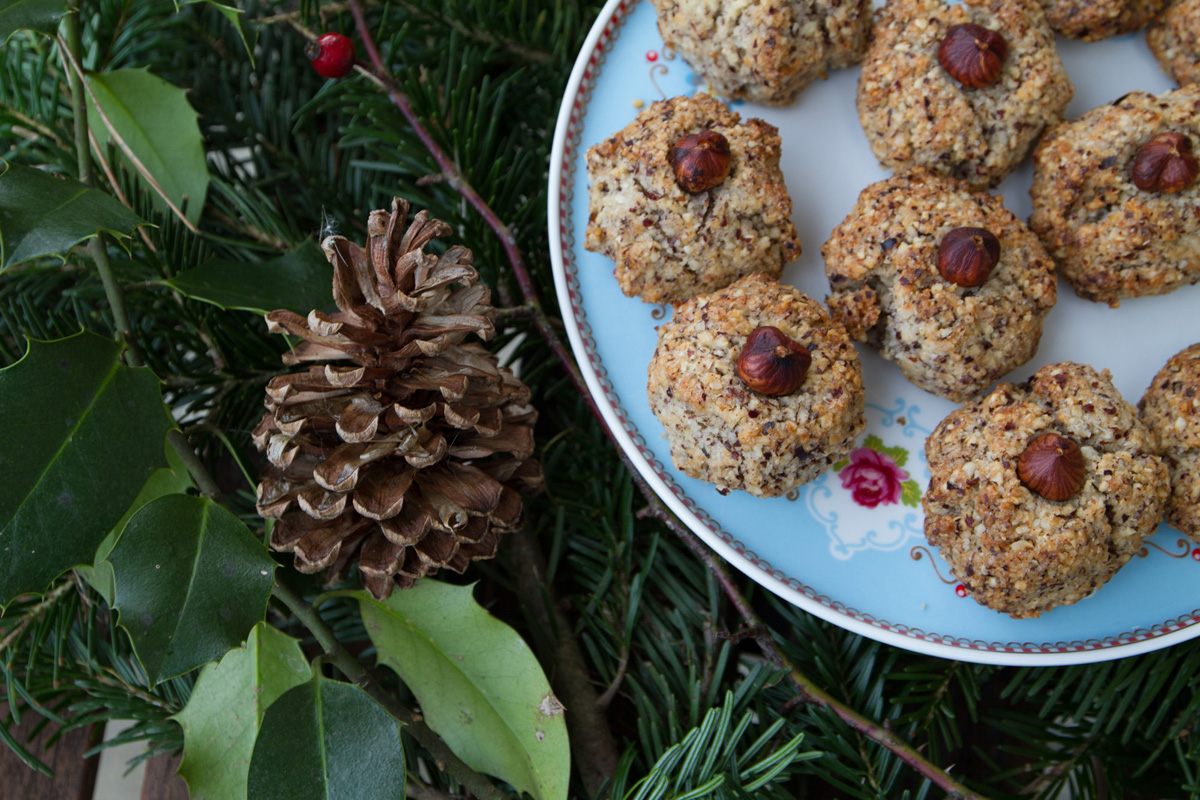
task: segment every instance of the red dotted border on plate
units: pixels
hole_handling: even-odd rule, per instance
[[[581,294],[572,258],[575,236],[570,210],[574,194],[574,163],[578,150],[582,129],[595,81],[615,41],[616,34],[637,2],[633,0],[620,3],[606,24],[590,56],[572,104],[561,166],[559,216],[563,245],[562,257],[570,304],[584,345],[585,354],[611,407],[640,454],[671,491],[708,529],[773,580],[846,617],[879,629],[929,643],[987,652],[1027,654],[1055,654],[1092,651],[1134,644],[1177,632],[1200,622],[1200,608],[1147,629],[1142,628],[1113,637],[1050,643],[1014,642],[1004,643],[965,639],[926,631],[872,616],[817,592],[773,566],[720,527],[710,514],[686,494],[647,445],[636,427],[626,416],[595,348],[595,340],[581,303]]]

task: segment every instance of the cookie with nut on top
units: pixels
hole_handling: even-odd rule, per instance
[[[890,0],[879,12],[858,84],[857,109],[871,149],[884,166],[895,171],[922,165],[968,182],[974,189],[985,189],[1001,182],[1026,156],[1043,129],[1059,121],[1074,91],[1057,53],[1054,37],[1036,0],[969,0],[965,4],[948,5],[942,0]]]
[[[865,426],[865,397],[858,354],[843,328],[831,319],[821,304],[798,290],[756,272],[717,292],[695,297],[675,307],[672,319],[658,328],[658,342],[648,369],[648,405],[664,427],[674,465],[689,476],[713,483],[721,494],[737,489],[762,497],[778,497],[812,480],[849,455]]]
[[[1171,495],[1166,513],[1168,524],[1187,535],[1195,542],[1200,543],[1200,342],[1172,356],[1151,382],[1138,406],[1141,418],[1155,435],[1161,452],[1169,468],[1171,487]]]
[[[1154,437],[1112,384],[1110,375],[1083,364],[1065,362],[1042,367],[1024,384],[1003,383],[948,415],[926,440],[925,450],[931,479],[923,500],[925,533],[976,602],[1016,618],[1035,617],[1058,606],[1076,603],[1106,583],[1136,552],[1161,521],[1169,490],[1166,466],[1157,454]]]
[[[788,105],[804,87],[817,78],[823,78],[828,70],[847,67],[860,61],[866,48],[873,14],[873,0],[712,0],[701,4],[690,0],[652,0],[657,10],[658,28],[665,44],[681,55],[688,65],[706,80],[713,91],[723,96],[771,105]]]
[[[1061,274],[1081,297],[1115,306],[1123,299],[1167,293],[1200,281],[1200,183],[1196,180],[1200,167],[1200,86],[1192,85],[1156,96],[1138,90],[1052,129],[1039,144],[1034,154],[1033,213],[1029,222],[1058,263]]]
[[[1096,41],[1132,32],[1145,27],[1157,16],[1164,6],[1164,0],[1041,0],[1049,24],[1053,30],[1065,36],[1086,41]]]
[[[1179,0],[1167,8],[1146,33],[1147,43],[1164,71],[1180,86],[1200,82],[1200,0]]]
[[[1054,264],[1034,234],[1004,206],[1001,198],[971,190],[967,184],[921,167],[866,187],[851,212],[822,247],[830,289],[826,304],[855,340],[866,342],[896,364],[906,379],[923,389],[961,403],[1034,356],[1040,340],[1045,316],[1057,301]]]
[[[785,265],[800,255],[800,243],[791,219],[792,206],[779,165],[781,141],[776,128],[758,119],[744,119],[707,94],[658,101],[639,113],[631,124],[587,151],[589,219],[584,247],[614,259],[616,279],[624,293],[650,303],[676,302],[723,287],[748,274],[761,271],[778,278]]]

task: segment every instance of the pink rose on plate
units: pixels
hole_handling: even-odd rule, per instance
[[[892,456],[866,447],[861,447],[852,452],[848,463],[839,473],[843,488],[849,489],[855,502],[865,507],[873,508],[881,504],[895,504],[901,502],[902,492],[902,483],[910,478],[909,474],[898,466]]]

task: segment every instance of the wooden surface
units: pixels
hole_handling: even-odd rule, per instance
[[[21,718],[21,725],[13,731],[18,742],[54,771],[54,777],[48,777],[28,768],[8,747],[0,743],[0,800],[91,800],[99,761],[98,755],[84,760],[81,755],[92,746],[91,736],[98,732],[91,729],[77,729],[60,738],[50,750],[43,749],[55,726],[49,724],[30,742],[26,741],[28,735],[42,718],[31,712],[25,712]],[[8,720],[8,706],[0,703],[0,713],[3,719]]]
[[[188,793],[186,783],[175,774],[179,763],[179,759],[167,756],[160,756],[147,761],[146,773],[141,796],[141,800],[188,800]]]

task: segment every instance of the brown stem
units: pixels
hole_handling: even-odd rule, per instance
[[[421,716],[403,704],[375,681],[361,664],[341,643],[311,605],[287,585],[277,579],[271,594],[282,602],[310,631],[328,654],[332,664],[356,685],[369,695],[395,718],[405,724],[407,730],[433,757],[439,769],[445,771],[477,797],[483,800],[506,800],[506,796],[486,778],[473,770],[454,754],[446,743],[424,723]]]
[[[773,636],[766,632],[766,627],[736,585],[721,561],[683,524],[676,519],[668,525],[693,551],[707,566],[747,624],[765,632],[756,637],[756,643],[768,659],[789,672],[789,679],[801,699],[807,704],[828,709],[852,730],[885,747],[940,788],[953,800],[986,800],[982,796],[957,783],[944,771],[924,758],[913,748],[886,728],[865,718],[827,693],[790,663],[780,650]],[[662,513],[654,513],[662,520],[668,512],[664,508]]]
[[[576,390],[582,397],[608,437],[613,437],[572,357],[542,309],[537,292],[513,233],[461,175],[450,158],[439,146],[414,112],[406,95],[401,91],[384,64],[365,19],[360,0],[349,0],[349,5],[373,68],[372,77],[382,87],[405,118],[442,171],[447,183],[455,189],[485,221],[502,245],[526,304],[531,308],[531,318],[535,327],[557,359],[567,372]]]
[[[523,609],[531,615],[537,628],[550,633],[553,640],[553,651],[549,660],[553,663],[552,683],[556,694],[567,708],[566,719],[572,752],[586,791],[593,798],[598,797],[615,772],[619,757],[617,747],[587,670],[587,663],[574,635],[569,621],[556,601],[547,579],[547,567],[543,554],[533,533],[523,530],[508,537],[508,547],[516,563],[515,573],[518,593]]]
[[[658,517],[697,554],[710,570],[747,625],[755,629],[767,630],[723,566],[692,532],[675,517],[632,465],[601,414],[575,362],[543,311],[534,285],[512,232],[461,175],[452,161],[422,124],[386,67],[376,46],[361,7],[361,0],[349,0],[349,6],[373,69],[368,73],[387,93],[441,169],[447,183],[455,189],[487,223],[502,244],[535,326],[610,440],[635,483]],[[879,725],[865,718],[824,691],[787,661],[771,634],[756,635],[756,642],[766,657],[789,671],[791,683],[805,703],[829,709],[853,730],[886,747],[944,791],[953,800],[985,800],[952,779],[946,772],[925,759],[910,746]]]

